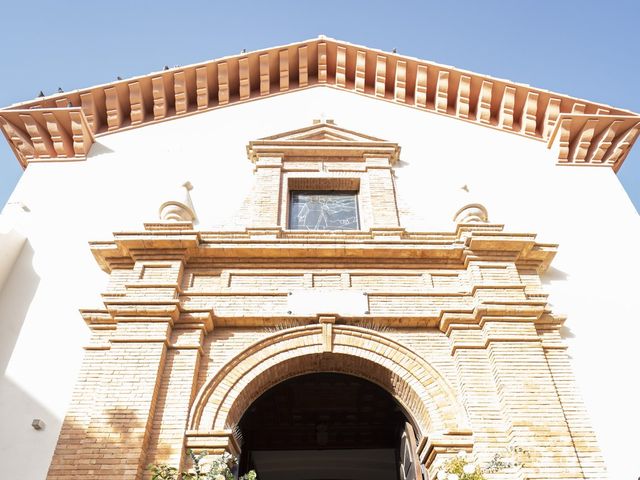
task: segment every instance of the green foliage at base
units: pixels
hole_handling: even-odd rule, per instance
[[[147,468],[152,472],[152,480],[235,480],[232,469],[237,463],[237,459],[227,453],[209,460],[207,451],[197,455],[191,449],[187,453],[191,459],[193,463],[192,471],[186,472],[180,472],[175,468],[163,464],[151,465]],[[252,470],[237,480],[257,480],[257,473]]]
[[[524,467],[524,460],[528,459],[529,453],[525,450],[519,447],[507,450],[508,458],[497,453],[485,467],[473,463],[465,451],[461,450],[457,456],[450,458],[436,468],[436,480],[486,480],[486,474],[495,473],[506,469],[520,467]]]

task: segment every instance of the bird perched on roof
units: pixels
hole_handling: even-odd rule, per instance
[[[57,91],[59,92],[57,93],[62,93],[65,91],[60,87],[58,87]]]
[[[397,49],[395,48],[393,48],[392,51],[392,53],[397,53]]]
[[[246,53],[246,49],[242,49],[241,51],[241,55],[242,54]]]
[[[169,66],[165,65],[164,68],[164,70],[169,70]]]
[[[117,80],[122,80],[122,77],[118,76],[117,77],[116,76]]]
[[[38,93],[37,97],[44,97],[45,95],[42,90]]]

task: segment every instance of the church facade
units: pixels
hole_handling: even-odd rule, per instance
[[[2,131],[26,170],[3,213],[0,307],[1,351],[5,369],[0,396],[2,425],[0,457],[11,475],[45,480],[147,478],[149,463],[188,469],[187,450],[238,456],[240,473],[253,467],[261,479],[434,478],[442,463],[463,451],[481,465],[520,451],[527,458],[489,477],[509,479],[599,479],[638,475],[634,377],[638,303],[633,277],[640,264],[631,251],[640,234],[640,220],[615,175],[640,131],[640,117],[635,113],[449,67],[322,37],[40,99],[0,110]]]

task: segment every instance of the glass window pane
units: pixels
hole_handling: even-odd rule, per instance
[[[290,198],[289,228],[305,230],[355,230],[359,229],[357,202],[357,196],[355,192],[343,192],[321,191],[317,192],[293,191]]]

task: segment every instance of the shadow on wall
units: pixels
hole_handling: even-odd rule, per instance
[[[33,267],[34,251],[28,239],[23,246],[0,292],[0,371],[4,372],[0,380],[0,457],[2,461],[3,476],[7,478],[21,478],[28,472],[45,472],[50,459],[53,438],[60,428],[60,420],[37,399],[6,375],[6,371],[14,351],[28,311],[40,281]],[[35,418],[44,421],[45,429],[38,432],[30,425]],[[24,453],[28,451],[34,452],[29,455]],[[43,360],[34,358],[34,362]]]
[[[570,328],[565,325],[566,326],[562,326],[559,330],[560,335],[562,339],[573,338],[575,338],[575,335]]]
[[[94,159],[103,155],[113,153],[113,150],[98,141],[96,141],[91,147],[90,151],[90,155],[92,159]]]
[[[12,355],[29,308],[39,284],[40,278],[33,269],[34,250],[27,239],[0,293],[0,371],[5,372]]]
[[[57,416],[10,378],[3,376],[0,391],[0,455],[2,461],[2,478],[14,479],[23,478],[44,479],[47,471],[61,422]],[[44,421],[44,427],[40,430],[36,430],[32,425],[34,418]]]
[[[147,470],[147,445],[143,445],[145,434],[149,429],[133,410],[126,406],[117,406],[103,410],[94,409],[89,416],[71,414],[64,422],[61,429],[61,421],[35,398],[8,378],[4,376],[0,393],[0,455],[3,478],[15,479],[22,478],[45,480],[50,472],[65,475],[70,469],[75,472],[74,478],[92,478],[105,480],[142,478],[147,480],[151,477]],[[32,421],[37,418],[44,421],[44,428],[38,431],[32,427]],[[171,452],[176,446],[160,444],[156,448],[160,451]],[[131,474],[141,464],[142,477]],[[99,397],[93,397],[93,401],[99,401]],[[19,405],[19,409],[11,408]]]
[[[557,269],[551,266],[541,277],[541,281],[543,285],[549,285],[555,282],[566,281],[569,279],[569,275],[565,272]]]
[[[60,433],[59,441],[49,468],[49,475],[56,476],[73,469],[77,478],[114,479],[150,478],[147,462],[148,437],[144,442],[148,426],[129,406],[116,406],[101,411],[97,409],[92,412],[91,418],[86,418],[84,425],[74,417],[67,417]],[[137,468],[141,464],[141,477],[133,473]],[[161,445],[157,449],[170,451],[170,446]]]
[[[557,282],[565,282],[569,280],[569,274],[553,267],[549,267],[547,271],[542,275],[541,280],[543,286],[550,286]],[[569,327],[564,325],[560,328],[559,332],[562,339],[568,339],[575,338],[575,335]],[[553,307],[553,303],[549,305]],[[571,355],[568,356],[572,359]]]

